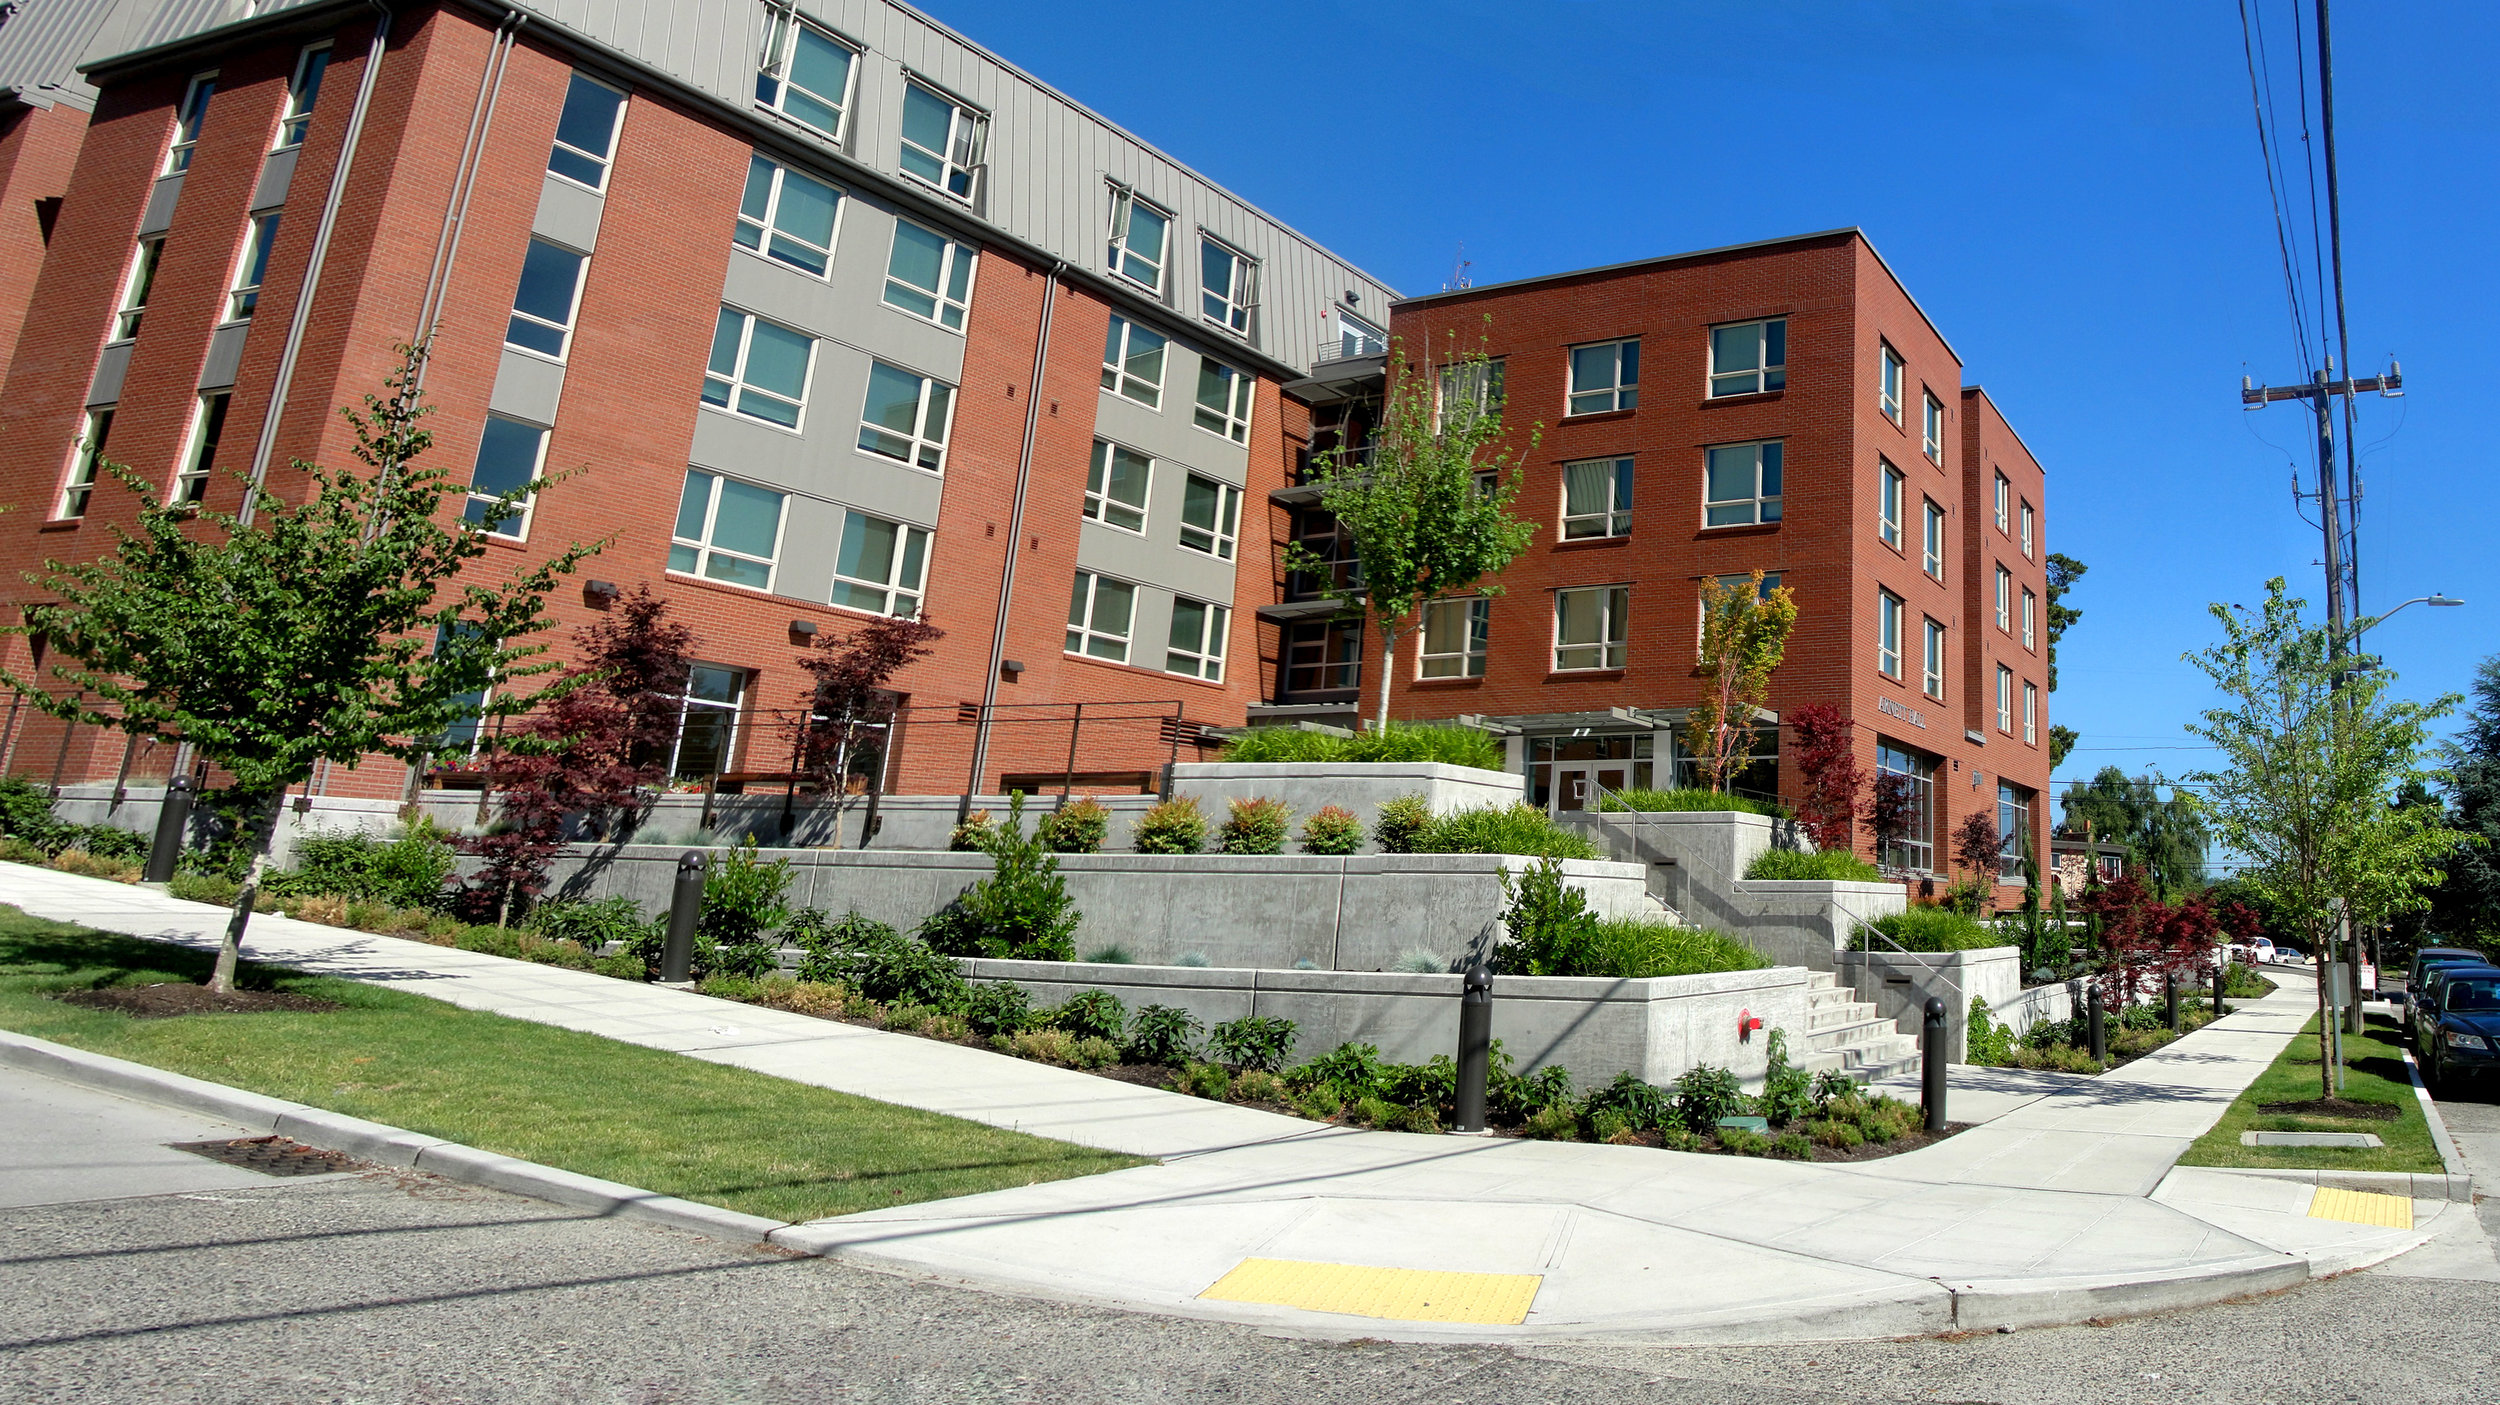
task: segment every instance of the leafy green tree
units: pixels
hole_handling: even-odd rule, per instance
[[[85,564],[53,561],[28,577],[50,597],[12,631],[47,639],[56,689],[0,671],[34,705],[71,722],[187,744],[229,774],[253,817],[250,859],[209,987],[230,990],[240,942],[264,878],[285,789],[308,779],[317,760],[349,766],[374,753],[415,761],[456,722],[516,712],[544,698],[520,698],[509,683],[554,668],[533,636],[547,627],[542,608],[556,578],[596,548],[574,545],[491,586],[467,568],[488,550],[479,524],[436,521],[445,494],[465,492],[419,458],[431,443],[417,381],[424,349],[407,347],[382,396],[366,395],[362,413],[344,406],[365,471],[336,471],[297,461],[312,491],[300,504],[251,484],[243,516],[166,504],[151,485],[118,463],[99,466],[139,499],[136,532],[115,529],[115,551]],[[512,489],[485,512],[488,522],[549,483],[542,478]]]
[[[1785,644],[1799,614],[1792,591],[1784,586],[1763,592],[1764,573],[1759,570],[1732,583],[1706,578],[1701,585],[1703,628],[1696,676],[1705,683],[1705,691],[1688,716],[1685,745],[1697,760],[1700,774],[1713,792],[1724,792],[1731,779],[1750,762],[1758,716],[1768,695],[1771,676],[1783,660]]]
[[[1507,445],[1498,366],[1480,351],[1418,366],[1408,363],[1402,342],[1393,352],[1385,404],[1367,457],[1343,450],[1323,456],[1318,469],[1321,508],[1333,516],[1347,536],[1360,576],[1338,582],[1329,564],[1297,543],[1288,548],[1286,566],[1330,582],[1325,593],[1368,620],[1381,645],[1377,726],[1387,726],[1398,642],[1418,627],[1423,606],[1433,598],[1467,592],[1498,594],[1501,588],[1483,579],[1504,569],[1529,543],[1535,528],[1510,511],[1521,485],[1521,465],[1541,439],[1532,425],[1523,448]]]
[[[2500,654],[2483,660],[2470,687],[2469,703],[2461,715],[2462,727],[2442,750],[2446,766],[2446,823],[2469,840],[2449,857],[2444,880],[2434,894],[2427,918],[2428,929],[2447,939],[2475,938],[2486,944],[2500,931]]]
[[[2086,782],[2073,783],[2060,798],[2068,828],[2080,829],[2088,822],[2095,837],[2124,846],[2128,863],[2164,901],[2173,900],[2200,887],[2210,834],[2192,801],[2176,790],[2165,799],[2159,775],[2130,777],[2117,767],[2108,765]]]
[[[2061,553],[2048,553],[2045,562],[2046,591],[2045,620],[2049,691],[2054,692],[2058,685],[2057,649],[2064,632],[2083,617],[2081,609],[2064,603],[2065,598],[2089,568],[2077,559]]]
[[[2081,740],[2081,734],[2076,729],[2052,724],[2049,734],[2049,751],[2052,770],[2062,765],[2066,757]]]

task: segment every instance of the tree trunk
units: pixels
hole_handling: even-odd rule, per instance
[[[268,868],[276,830],[282,817],[285,792],[282,786],[266,807],[253,857],[233,906],[231,918],[218,951],[208,989],[220,994],[232,991],[241,940],[258,899],[260,888]]]
[[[1380,677],[1380,696],[1375,726],[1375,730],[1384,733],[1388,724],[1391,692],[1396,670],[1396,637],[1384,619],[1380,631],[1382,646]]]
[[[2327,1002],[2327,975],[2330,946],[2326,939],[2330,932],[2312,932],[2311,943],[2317,977],[2318,1030],[2321,1075],[2321,1099],[2331,1099],[2335,1094],[2335,1061],[2333,1051],[2333,1014]]]

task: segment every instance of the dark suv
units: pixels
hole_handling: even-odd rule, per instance
[[[2445,966],[2429,974],[2425,987],[2411,1005],[2416,1052],[2427,1082],[2436,1088],[2457,1077],[2484,1075],[2500,1067],[2500,966]]]
[[[2443,970],[2464,967],[2478,967],[2494,964],[2481,952],[2450,948],[2426,948],[2415,953],[2409,967],[2405,992],[2381,991],[2381,997],[2396,1003],[2412,1006],[2427,989],[2434,977]],[[2412,1043],[2415,1031],[2414,1012],[2408,1011],[2399,1021],[2401,1042]]]

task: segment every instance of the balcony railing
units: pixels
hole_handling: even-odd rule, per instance
[[[1320,343],[1311,361],[1314,368],[1332,362],[1381,355],[1387,351],[1385,339],[1370,337],[1341,337]]]

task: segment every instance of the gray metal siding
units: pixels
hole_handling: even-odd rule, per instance
[[[115,9],[116,0],[19,0],[14,11],[0,25],[0,87],[17,89],[35,106],[61,102],[91,111],[97,91],[76,72],[80,60]]]

